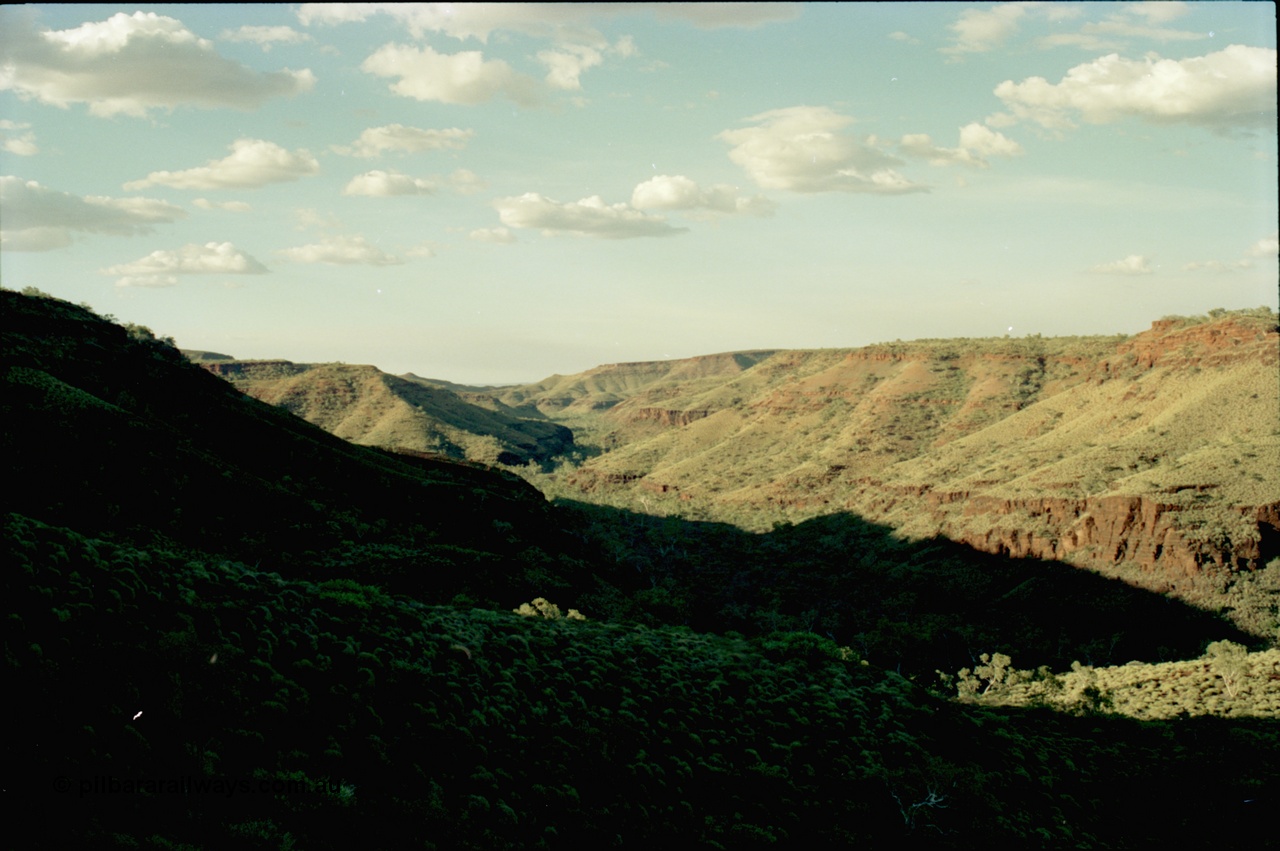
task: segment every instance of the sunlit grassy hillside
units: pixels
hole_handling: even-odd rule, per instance
[[[548,474],[530,469],[524,472],[549,493],[668,513],[730,521],[752,530],[842,510],[887,523],[909,537],[944,535],[990,551],[1064,559],[1199,600],[1207,584],[1204,569],[1257,571],[1280,553],[1280,347],[1275,314],[1266,308],[1161,320],[1136,337],[914,341],[858,349],[780,352],[718,383],[652,382],[602,412],[564,416],[585,444],[604,451]]]
[[[339,437],[357,444],[440,454],[482,463],[515,465],[542,461],[569,452],[574,444],[571,430],[536,416],[520,415],[493,400],[489,405],[475,404],[484,397],[469,393],[470,398],[421,378],[391,376],[371,366],[340,364],[295,364],[285,361],[212,362],[207,367],[253,397],[285,409]]]

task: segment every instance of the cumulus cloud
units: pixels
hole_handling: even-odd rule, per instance
[[[6,250],[39,251],[70,245],[74,232],[128,235],[152,233],[154,225],[174,222],[187,216],[186,210],[163,201],[144,198],[113,198],[102,196],[83,197],[45,187],[34,181],[27,181],[15,176],[2,176],[0,180],[0,205],[3,209],[2,225],[3,245]]]
[[[576,91],[581,89],[580,76],[584,70],[600,65],[604,60],[600,50],[584,45],[566,45],[555,49],[542,51],[537,54],[538,58],[548,69],[545,83],[556,89]]]
[[[162,185],[184,189],[255,188],[274,183],[292,181],[319,171],[318,161],[305,150],[289,151],[271,142],[253,139],[238,139],[230,146],[233,153],[224,159],[210,161],[207,165],[176,172],[164,171],[151,172],[146,179],[125,183],[124,189],[134,190],[156,185]]]
[[[877,194],[898,194],[927,191],[926,187],[913,183],[893,168],[903,162],[875,147],[871,138],[861,140],[839,131],[854,120],[824,107],[800,106],[766,112],[749,118],[756,126],[724,131],[716,137],[734,146],[729,151],[729,159],[744,169],[761,188],[787,190],[804,193],[835,191]]]
[[[449,183],[451,188],[460,194],[467,195],[474,194],[487,188],[487,182],[468,169],[457,169],[449,175]]]
[[[1001,134],[978,122],[973,122],[959,129],[959,146],[955,148],[938,147],[927,134],[910,134],[903,136],[897,148],[905,156],[926,160],[931,164],[940,166],[957,165],[982,168],[988,167],[987,155],[1007,157],[1020,155],[1024,152],[1020,145]]]
[[[1028,10],[1038,4],[1016,2],[998,5],[987,9],[968,8],[961,12],[959,18],[947,27],[953,32],[953,40],[951,44],[940,49],[941,53],[957,58],[965,54],[987,52],[997,47],[1018,30],[1019,22]]]
[[[1155,271],[1151,268],[1149,259],[1142,255],[1129,255],[1124,259],[1096,265],[1089,270],[1091,273],[1115,275],[1146,275],[1151,274]]]
[[[311,36],[297,31],[288,26],[250,26],[246,25],[234,30],[226,30],[219,36],[224,40],[235,42],[247,42],[259,44],[264,51],[269,51],[274,44],[295,44],[307,42],[312,40]]]
[[[516,237],[507,227],[496,227],[494,228],[476,229],[471,231],[469,235],[469,239],[479,242],[498,244],[510,244],[516,242]]]
[[[377,157],[388,150],[408,153],[445,149],[458,150],[464,148],[475,132],[458,128],[438,129],[424,129],[397,124],[365,129],[351,146],[332,146],[335,152],[356,157],[367,158]]]
[[[945,148],[935,145],[928,134],[908,134],[903,136],[898,145],[899,152],[905,156],[924,160],[935,166],[958,165],[972,167],[986,167],[988,163],[962,147],[954,148]]]
[[[209,210],[219,210],[231,212],[249,212],[252,208],[248,203],[237,201],[230,201],[218,202],[203,198],[197,198],[192,201],[193,205],[199,208]]]
[[[438,53],[429,46],[418,48],[405,45],[387,44],[377,50],[362,63],[361,70],[377,76],[400,78],[389,87],[395,93],[418,100],[467,105],[483,103],[498,97],[504,97],[522,106],[532,106],[538,102],[538,82],[532,78],[516,72],[503,60],[485,60],[480,51],[466,51],[451,55]]]
[[[142,117],[151,109],[191,105],[206,108],[230,107],[253,110],[272,97],[291,95],[310,90],[316,81],[310,70],[259,73],[219,55],[210,42],[195,35],[173,18],[139,11],[131,15],[119,13],[102,22],[89,22],[68,30],[36,30],[26,16],[10,15],[0,37],[0,90],[12,90],[20,97],[60,106],[83,102],[95,116],[110,116],[120,114]]]
[[[1248,251],[1249,256],[1259,257],[1268,256],[1273,257],[1280,253],[1280,231],[1273,231],[1270,235],[1262,238],[1252,245]]]
[[[597,195],[574,202],[562,203],[547,198],[537,193],[526,193],[520,196],[497,199],[494,203],[503,224],[516,228],[537,228],[547,235],[566,234],[614,239],[674,235],[688,230],[672,226],[662,217],[641,212],[626,204],[608,205]]]
[[[740,195],[737,187],[720,184],[702,188],[693,180],[684,176],[659,175],[636,186],[631,197],[631,206],[637,209],[681,210],[731,214],[743,214],[761,216],[772,215],[776,206],[773,202],[761,195],[747,197]]]
[[[384,253],[381,249],[371,244],[361,235],[351,237],[345,236],[324,237],[320,242],[281,250],[280,254],[295,262],[302,263],[322,263],[334,265],[354,265],[358,264],[378,266],[398,265],[404,263],[404,259]]]
[[[161,287],[177,285],[179,275],[202,274],[261,274],[269,271],[264,265],[229,242],[210,242],[203,245],[189,244],[172,251],[158,250],[138,260],[101,269],[102,273],[121,276],[115,284],[120,287]]]
[[[392,196],[433,194],[437,187],[432,181],[414,177],[395,171],[373,170],[354,177],[342,190],[342,195],[355,196],[385,197]]]
[[[996,87],[995,92],[1014,116],[1052,128],[1071,128],[1075,115],[1090,123],[1101,124],[1131,117],[1162,124],[1183,123],[1205,127],[1221,133],[1276,127],[1276,50],[1232,44],[1219,52],[1181,60],[1161,59],[1152,55],[1140,60],[1128,60],[1114,53],[1072,68],[1059,83],[1053,84],[1038,76],[1016,83],[1009,79]]]
[[[38,153],[38,147],[35,143],[35,135],[30,129],[30,124],[11,121],[12,120],[0,120],[0,146],[6,152],[20,156],[31,156]]]
[[[1023,148],[1016,142],[978,122],[973,122],[961,128],[959,142],[961,147],[980,156],[998,156],[1009,157],[1024,154]]]

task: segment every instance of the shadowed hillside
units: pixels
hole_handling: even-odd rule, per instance
[[[502,587],[513,597],[545,591],[542,570],[565,550],[543,497],[515,475],[436,458],[423,458],[352,445],[280,409],[250,398],[187,360],[145,328],[117,326],[67,302],[4,292],[0,326],[4,340],[3,393],[5,480],[22,484],[5,492],[6,505],[35,519],[94,535],[109,535],[142,545],[184,548],[246,560],[268,570],[317,576],[372,572],[400,585],[447,594]],[[411,570],[404,562],[406,551],[415,555]],[[527,570],[532,584],[520,586]]]
[[[4,738],[5,787],[12,792],[11,830],[35,847],[250,848],[650,846],[660,840],[709,847],[1116,847],[1253,847],[1258,801],[1270,811],[1280,771],[1273,710],[1255,700],[1268,656],[1216,675],[1236,697],[1215,698],[1214,717],[1142,722],[1109,715],[1101,693],[1031,709],[947,700],[927,690],[933,669],[1005,652],[1022,664],[1163,659],[1254,640],[1201,611],[1061,565],[984,555],[954,541],[906,541],[880,525],[837,514],[755,535],[729,524],[699,523],[590,505],[550,504],[516,476],[482,467],[359,447],[231,388],[141,326],[122,327],[60,300],[0,292],[0,412],[4,418],[4,576],[6,682],[23,713]],[[585,613],[587,621],[559,617],[542,595]]]
[[[452,386],[447,389],[415,376],[395,377],[368,366],[337,364],[296,364],[286,361],[203,361],[204,367],[253,397],[285,409],[352,443],[424,452],[485,463],[514,465],[544,461],[573,449],[572,431],[539,417],[522,416],[480,393],[471,393],[466,400]]]

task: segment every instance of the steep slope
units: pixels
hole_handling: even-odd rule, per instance
[[[1246,310],[1190,322],[1167,319],[1133,338],[920,341],[842,350],[782,352],[711,388],[674,381],[651,383],[596,417],[605,453],[540,485],[619,504],[642,505],[765,528],[771,522],[847,510],[920,538],[941,534],[986,551],[1062,559],[1099,569],[1123,568],[1157,590],[1188,590],[1207,569],[1257,570],[1280,553],[1280,351],[1274,314]]]
[[[417,376],[396,377],[369,366],[338,364],[296,364],[286,361],[205,361],[202,366],[257,399],[279,406],[352,443],[432,453],[489,464],[517,465],[546,460],[573,448],[573,435],[568,428],[493,404],[481,405]],[[483,394],[471,394],[474,399],[483,400]]]
[[[358,575],[444,601],[461,592],[504,601],[544,591],[547,564],[570,576],[577,566],[563,555],[567,543],[541,494],[513,475],[440,459],[416,458],[349,444],[274,406],[256,401],[192,363],[143,327],[122,328],[66,301],[0,292],[0,413],[3,417],[4,509],[97,536],[108,535],[141,545],[184,548],[248,560],[270,570],[313,577]]]

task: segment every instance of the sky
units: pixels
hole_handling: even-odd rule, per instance
[[[1201,314],[1212,308],[1277,307],[1276,7],[1270,2],[1013,3],[575,4],[30,5],[0,7],[0,281],[11,290],[30,286],[175,338],[179,346],[242,357],[354,363],[474,385],[526,382],[609,364],[750,349],[847,347],[914,338],[1136,333],[1166,314]]]

